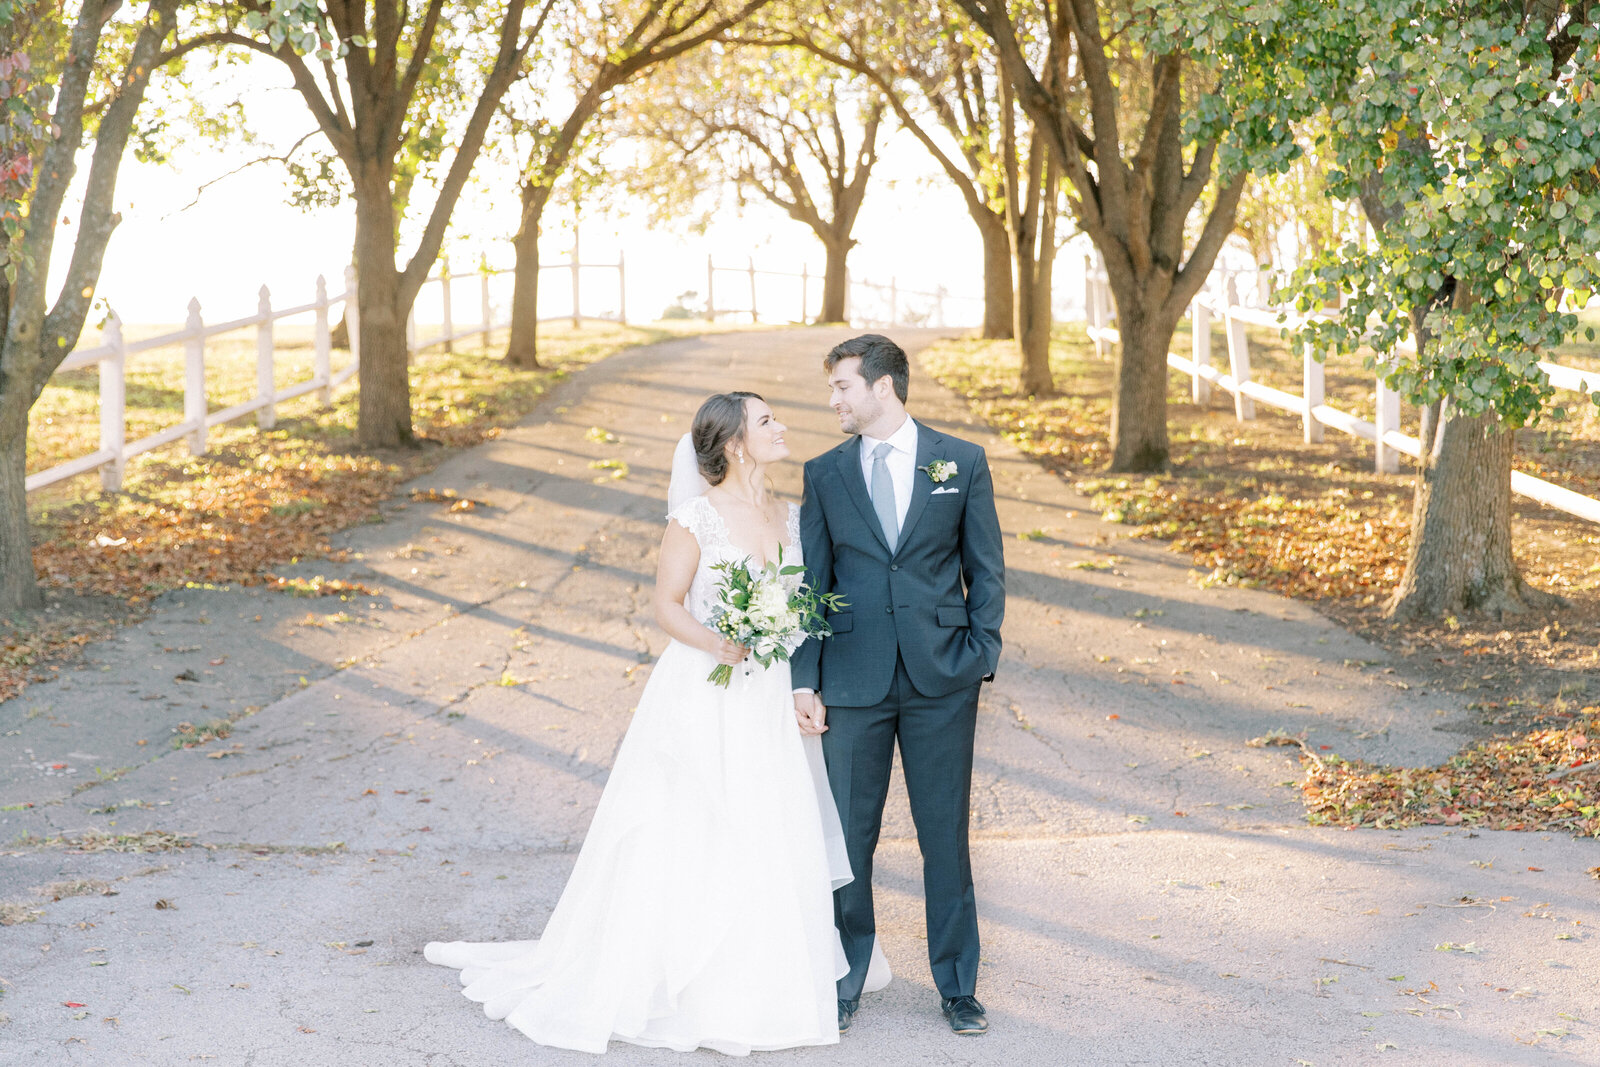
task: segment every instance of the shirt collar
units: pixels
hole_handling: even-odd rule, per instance
[[[917,437],[917,429],[915,421],[908,415],[900,427],[886,439],[879,439],[863,434],[863,454],[869,454],[880,443],[888,443],[897,451],[915,456]]]

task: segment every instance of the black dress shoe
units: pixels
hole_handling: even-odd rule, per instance
[[[984,1008],[975,997],[968,995],[942,999],[942,1009],[954,1033],[962,1035],[978,1035],[986,1032],[988,1027]]]
[[[858,1009],[859,1001],[839,999],[837,1003],[838,1013],[838,1027],[840,1034],[850,1029],[854,1015]]]

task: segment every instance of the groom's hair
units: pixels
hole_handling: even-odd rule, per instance
[[[905,352],[895,343],[883,335],[865,334],[848,340],[836,346],[824,358],[825,370],[831,373],[840,361],[850,358],[860,358],[860,373],[869,386],[886,375],[890,377],[895,394],[903,405],[907,400],[909,383],[909,364]]]

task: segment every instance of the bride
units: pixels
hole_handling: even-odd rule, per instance
[[[704,1047],[730,1054],[838,1042],[835,981],[849,970],[834,925],[831,890],[851,880],[840,823],[824,771],[819,735],[802,733],[794,714],[788,663],[762,669],[706,624],[716,599],[717,563],[743,559],[750,567],[801,563],[797,506],[778,501],[767,489],[767,467],[789,456],[782,425],[759,395],[734,391],[707,398],[675,455],[667,527],[661,544],[654,600],[655,618],[672,639],[655,666],[617,756],[573,872],[540,940],[497,943],[433,942],[425,947],[426,960],[460,970],[465,996],[541,1044],[602,1054],[612,1039],[682,1051]],[[706,681],[717,663],[736,667],[726,690]],[[888,983],[887,966],[875,951],[869,989]]]

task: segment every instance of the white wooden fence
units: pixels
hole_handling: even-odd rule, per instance
[[[324,276],[317,277],[314,300],[294,307],[273,308],[268,287],[260,288],[257,314],[214,324],[205,323],[198,299],[191,299],[183,329],[133,342],[125,339],[121,319],[113,315],[102,330],[99,345],[75,350],[58,368],[61,372],[96,366],[99,372],[100,446],[95,452],[64,462],[25,478],[28,492],[98,469],[104,490],[120,491],[128,459],[182,439],[193,456],[206,453],[208,430],[254,414],[262,430],[275,426],[277,405],[315,391],[324,405],[330,402],[333,388],[356,376],[359,364],[359,324],[354,302],[355,274],[353,267],[345,269],[345,291],[330,296]],[[180,344],[184,346],[184,404],[182,420],[153,434],[129,442],[126,435],[126,370],[129,359],[150,351]],[[456,341],[478,334],[486,347],[493,331],[508,326],[491,297],[491,279],[513,271],[478,269],[479,308],[476,321],[458,324],[452,291],[466,276],[451,276],[448,259],[442,259],[439,273],[426,280],[420,299],[437,297],[443,320],[438,334],[420,338],[414,307],[406,328],[410,354],[443,344],[448,352]],[[206,383],[207,340],[253,326],[256,330],[256,396],[218,411],[210,411]],[[275,386],[275,323],[309,313],[314,314],[312,377],[280,389]],[[575,326],[582,320],[580,274],[586,270],[617,271],[619,301],[616,319],[626,323],[625,264],[620,256],[616,264],[583,264],[575,257],[568,263],[541,264],[541,269],[568,271],[571,281],[572,311],[570,318]],[[348,327],[350,361],[335,371],[332,366],[331,315],[338,305]]]
[[[856,326],[969,325],[981,322],[982,300],[950,293],[943,285],[931,290],[901,288],[894,276],[885,284],[853,278],[847,271],[845,319]],[[706,307],[703,313],[706,322],[714,322],[719,317],[748,315],[751,324],[761,323],[763,313],[772,315],[776,301],[766,303],[763,311],[761,279],[783,279],[788,285],[798,281],[798,288],[785,298],[796,302],[788,308],[799,313],[792,318],[778,310],[776,321],[810,322],[814,319],[812,293],[821,294],[822,274],[812,274],[804,262],[798,272],[758,269],[752,256],[745,266],[718,266],[709,254],[706,263]],[[717,276],[737,275],[738,280],[731,283],[748,294],[748,306],[735,299],[730,306],[718,300]],[[974,305],[978,308],[976,318],[960,311]]]
[[[1321,442],[1325,425],[1375,444],[1375,469],[1381,473],[1397,473],[1401,453],[1417,458],[1422,454],[1418,439],[1400,432],[1401,398],[1385,385],[1381,374],[1376,377],[1376,422],[1369,422],[1325,403],[1325,367],[1308,352],[1303,359],[1301,395],[1263,384],[1252,378],[1247,324],[1283,328],[1278,310],[1242,306],[1232,275],[1219,273],[1221,293],[1205,291],[1191,304],[1192,359],[1169,353],[1168,365],[1190,376],[1193,401],[1207,403],[1213,384],[1233,395],[1237,420],[1254,419],[1256,401],[1300,416],[1306,442]],[[1086,330],[1100,355],[1121,338],[1111,321],[1115,320],[1114,304],[1105,273],[1086,256]],[[1600,523],[1600,501],[1519,471],[1512,471],[1512,492],[1575,516]],[[1547,362],[1538,363],[1555,388],[1583,393],[1600,393],[1600,374]],[[1211,326],[1213,318],[1222,319],[1229,370],[1225,374],[1211,365]],[[1291,330],[1304,320],[1290,314],[1287,324]]]
[[[189,301],[187,322],[182,330],[133,342],[125,340],[121,321],[114,314],[102,331],[100,345],[74,351],[57,369],[64,371],[96,366],[99,372],[100,449],[25,478],[28,492],[98,468],[106,491],[120,490],[128,459],[178,440],[185,440],[192,455],[204,454],[209,429],[254,414],[263,429],[274,426],[277,405],[310,392],[319,392],[324,403],[329,402],[332,388],[355,375],[359,350],[359,327],[351,303],[349,318],[351,361],[336,372],[331,367],[330,309],[354,292],[354,270],[347,268],[345,292],[330,296],[324,276],[317,277],[315,299],[309,303],[282,309],[273,308],[268,288],[261,287],[257,314],[208,326],[203,320],[198,299]],[[183,420],[151,435],[130,442],[126,438],[126,366],[130,356],[182,343],[185,355]],[[205,375],[206,339],[255,325],[257,333],[257,392],[254,398],[215,412],[208,411]],[[312,378],[280,389],[274,386],[274,323],[309,312],[315,315]]]
[[[183,329],[135,341],[125,338],[123,322],[114,314],[102,330],[98,345],[74,351],[60,366],[61,372],[96,367],[99,374],[100,422],[99,449],[26,477],[28,492],[98,469],[104,490],[120,491],[129,459],[176,441],[184,441],[192,455],[205,454],[210,429],[254,415],[262,430],[275,426],[277,405],[315,391],[324,405],[330,402],[333,389],[358,374],[360,333],[354,301],[355,268],[345,269],[345,291],[329,295],[325,279],[319,275],[311,302],[275,309],[268,287],[261,287],[256,314],[217,323],[206,323],[198,299],[191,299]],[[477,335],[486,347],[493,332],[509,325],[509,301],[496,301],[491,291],[493,280],[515,272],[484,267],[467,274],[453,275],[446,257],[437,274],[427,279],[407,323],[407,347],[411,354],[439,345],[450,351],[456,342]],[[129,360],[141,354],[182,344],[184,352],[184,402],[181,420],[141,439],[127,440],[126,373]],[[256,332],[256,393],[251,399],[211,412],[206,384],[207,341],[252,326]],[[309,313],[314,315],[312,372],[308,379],[277,388],[275,323]],[[626,323],[626,265],[621,253],[615,263],[582,263],[575,243],[570,261],[541,264],[541,270],[565,271],[570,278],[571,314],[541,317],[540,322],[570,319],[575,327],[586,317],[582,312],[583,273],[616,271],[617,307],[604,319]],[[888,287],[857,281],[853,287],[887,295],[888,318],[867,315],[861,324],[899,324],[912,299],[931,299],[934,305],[916,318],[945,326],[944,300],[962,300],[944,291],[900,290],[892,279]],[[753,264],[736,270],[750,279],[751,307],[731,312],[714,306],[711,286],[715,273],[733,268],[715,267],[708,258],[708,320],[730,313],[746,314],[759,323],[757,275],[800,280],[801,322],[805,319],[811,291],[809,272],[756,271]],[[350,360],[336,370],[332,366],[331,325],[335,309],[344,317],[349,334]],[[475,274],[478,308],[472,321],[460,321],[457,289]],[[439,314],[439,332],[420,337],[416,304],[433,304]]]

